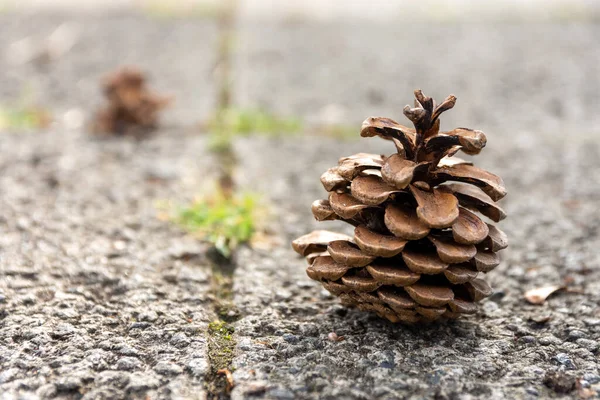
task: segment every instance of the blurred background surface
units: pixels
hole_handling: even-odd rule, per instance
[[[450,116],[449,124],[466,120],[492,131],[537,130],[543,133],[577,129],[589,131],[598,124],[599,54],[596,44],[600,4],[592,0],[457,1],[286,1],[248,0],[235,3],[236,28],[227,50],[232,62],[228,74],[231,103],[240,107],[262,107],[278,114],[297,117],[314,124],[357,124],[370,114],[398,116],[409,98],[402,96],[418,86],[438,99],[454,92],[461,106]],[[225,1],[185,0],[174,2],[153,0],[71,1],[67,0],[19,1],[1,0],[0,5],[2,24],[0,66],[6,80],[0,88],[0,103],[38,102],[61,115],[74,108],[84,113],[94,108],[99,78],[121,64],[136,64],[149,72],[159,90],[171,92],[178,100],[165,118],[183,123],[206,119],[215,108],[214,99],[222,84],[216,83],[222,46],[217,18],[230,6]]]

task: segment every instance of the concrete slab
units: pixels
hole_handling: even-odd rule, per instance
[[[458,97],[458,106],[445,120],[444,130],[467,122],[486,132],[500,135],[518,130],[553,135],[557,132],[585,131],[596,134],[599,123],[597,109],[600,102],[600,52],[594,51],[600,27],[594,24],[526,24],[459,22],[454,23],[390,22],[366,21],[261,20],[241,17],[234,68],[235,102],[242,106],[267,108],[281,114],[299,116],[314,124],[335,123],[355,125],[372,115],[402,119],[402,107],[412,101],[411,92],[419,87],[428,95],[442,100],[451,92]]]
[[[97,140],[77,131],[54,130],[46,132],[0,134],[1,199],[2,219],[0,226],[0,342],[1,398],[84,398],[88,399],[163,398],[203,399],[204,375],[208,373],[206,326],[213,318],[207,293],[210,286],[210,267],[204,256],[206,247],[167,222],[158,219],[157,203],[170,200],[183,203],[196,194],[206,171],[197,157],[203,152],[204,140],[168,131],[145,142],[122,140]]]

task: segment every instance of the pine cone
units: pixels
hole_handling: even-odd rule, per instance
[[[159,112],[171,102],[170,98],[161,96],[149,91],[146,85],[146,78],[142,72],[135,68],[125,67],[114,72],[105,79],[103,83],[104,93],[108,101],[108,105],[98,111],[93,126],[94,133],[104,134],[108,133],[123,135],[127,134],[137,136],[143,135],[156,128],[158,124]]]
[[[477,276],[491,270],[499,264],[498,251],[507,247],[507,236],[493,225],[483,221],[476,212],[495,222],[505,219],[505,212],[495,203],[506,195],[502,179],[454,155],[460,150],[469,155],[478,154],[486,144],[486,138],[482,131],[460,128],[440,133],[439,114],[455,106],[456,98],[451,95],[439,105],[416,89],[415,107],[405,106],[404,113],[414,124],[415,129],[407,128],[388,118],[370,117],[362,124],[361,137],[378,136],[393,143],[397,151],[389,157],[363,153],[341,158],[337,166],[329,169],[321,177],[322,184],[329,193],[328,200],[316,200],[311,207],[317,221],[342,220],[355,226],[354,237],[326,231],[316,231],[295,240],[292,244],[295,251],[306,257],[309,263],[307,273],[310,278],[320,281],[329,292],[340,297],[343,304],[374,312],[391,321],[411,324],[449,318],[476,312],[476,303],[493,293],[488,284]]]

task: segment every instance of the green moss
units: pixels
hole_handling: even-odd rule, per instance
[[[141,8],[142,13],[150,17],[160,19],[193,18],[218,18],[227,12],[227,8],[220,3],[200,3],[185,5],[178,4],[177,2],[170,2],[162,0],[155,0],[153,1],[145,1]]]
[[[355,126],[341,125],[326,125],[317,130],[318,134],[323,136],[332,137],[337,139],[348,140],[356,140],[360,138],[359,134],[360,130]]]
[[[249,242],[256,230],[256,218],[258,210],[258,201],[256,195],[246,193],[230,197],[218,192],[215,196],[202,198],[194,201],[191,205],[178,209],[174,220],[189,231],[214,244],[216,249],[225,257],[229,258],[232,250],[242,243]]]
[[[228,389],[226,378],[218,373],[219,370],[232,370],[231,365],[234,357],[235,341],[233,337],[234,332],[234,328],[230,325],[220,320],[209,323],[207,332],[208,344],[208,353],[211,369],[211,379],[207,380],[208,391],[215,395],[226,393]]]
[[[294,135],[304,132],[320,136],[332,137],[343,140],[352,140],[360,138],[356,126],[334,124],[311,127],[305,127],[300,118],[294,117],[283,118],[272,114],[264,110],[254,109],[225,108],[219,111],[213,119],[209,121],[207,126],[210,133],[209,144],[209,150],[218,154],[232,152],[232,144],[236,137],[246,137],[254,134],[275,137]]]
[[[28,130],[40,128],[47,126],[51,119],[49,114],[46,110],[36,107],[31,106],[17,107],[4,107],[0,106],[0,130]]]
[[[234,327],[221,320],[210,322],[208,327],[210,336],[217,337],[222,340],[231,341],[234,331]],[[230,349],[225,349],[228,351]]]
[[[264,110],[258,109],[225,108],[218,111],[214,118],[209,123],[209,130],[215,135],[243,136],[247,136],[251,134],[263,134],[273,136],[277,136],[297,133],[302,130],[303,125],[300,119],[295,117],[280,117]]]
[[[208,149],[212,152],[218,154],[229,154],[233,152],[232,143],[232,135],[225,133],[213,133],[209,136]]]

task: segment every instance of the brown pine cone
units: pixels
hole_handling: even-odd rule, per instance
[[[482,131],[460,128],[440,133],[439,114],[454,107],[457,98],[451,95],[439,105],[416,89],[415,107],[406,106],[403,113],[414,123],[415,129],[407,128],[388,118],[370,117],[362,124],[361,137],[379,136],[394,143],[397,152],[388,157],[372,154],[361,153],[339,159],[338,166],[331,168],[321,176],[321,182],[329,194],[328,200],[316,200],[312,206],[313,214],[318,221],[342,220],[355,226],[354,237],[326,231],[316,231],[296,239],[292,244],[295,251],[306,257],[310,265],[307,270],[308,277],[320,281],[328,291],[340,297],[343,304],[374,312],[391,321],[411,324],[457,317],[477,311],[475,303],[493,293],[488,284],[477,276],[491,270],[499,264],[498,251],[507,247],[507,236],[493,225],[482,220],[479,213],[495,223],[505,218],[505,212],[495,203],[506,195],[502,179],[453,155],[460,150],[469,155],[478,154],[486,144],[486,138]]]
[[[108,134],[140,136],[146,134],[158,126],[159,113],[170,103],[171,99],[152,92],[147,88],[145,75],[136,68],[124,67],[110,74],[103,82],[103,88],[108,104],[97,112],[93,125],[94,132],[98,134]]]

